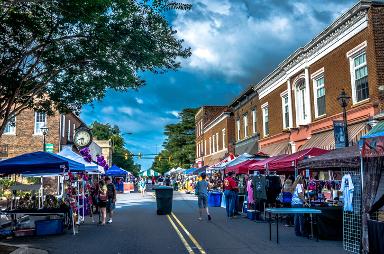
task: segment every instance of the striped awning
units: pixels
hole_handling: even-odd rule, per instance
[[[272,157],[273,156],[281,155],[286,154],[291,154],[291,151],[290,146],[288,141],[283,141],[285,142],[281,142],[268,145],[265,146],[260,149],[260,152],[267,154]]]
[[[302,150],[315,147],[330,150],[335,149],[335,144],[334,133],[333,129],[328,131],[312,134],[311,138],[303,145],[298,150]],[[348,131],[349,143],[351,146],[357,143],[361,136],[367,133],[367,124],[366,122],[362,122],[360,123],[359,123],[348,126]]]

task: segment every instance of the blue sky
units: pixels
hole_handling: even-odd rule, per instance
[[[325,0],[297,1],[265,0],[185,0],[193,5],[192,10],[185,12],[180,12],[172,16],[171,24],[178,32],[178,37],[185,39],[185,45],[192,47],[192,57],[182,61],[182,68],[176,72],[170,72],[162,75],[144,74],[147,84],[138,91],[118,92],[112,90],[108,91],[104,99],[84,107],[81,114],[82,119],[89,124],[96,120],[100,122],[118,125],[123,132],[132,132],[133,135],[125,135],[126,147],[134,153],[155,153],[159,151],[164,140],[163,130],[165,125],[178,121],[177,113],[188,107],[199,107],[203,105],[226,105],[237,96],[249,85],[256,83],[275,68],[281,61],[307,42],[329,25],[341,14],[351,7],[357,1],[345,0],[329,1]],[[152,160],[136,160],[145,169],[150,168]]]

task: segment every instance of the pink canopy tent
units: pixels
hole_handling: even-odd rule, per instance
[[[274,161],[285,157],[289,155],[279,155],[277,156],[271,157],[263,160],[255,161],[249,165],[248,164],[249,170],[258,170],[258,171],[267,169],[268,168],[270,163]]]
[[[322,155],[329,152],[329,150],[326,150],[318,148],[309,148],[304,150],[303,150],[283,157],[272,161],[268,164],[268,169],[271,170],[276,171],[280,171],[295,170],[299,161],[303,160],[303,159],[312,157]]]
[[[253,160],[251,160],[245,161],[233,166],[228,167],[225,169],[225,173],[231,172],[235,172],[237,174],[248,174],[249,170],[249,165],[250,165],[260,160],[251,159]]]

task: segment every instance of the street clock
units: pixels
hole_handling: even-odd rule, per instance
[[[86,147],[90,145],[92,141],[92,134],[90,129],[86,127],[81,127],[75,130],[74,138],[74,142],[77,147],[81,148]]]

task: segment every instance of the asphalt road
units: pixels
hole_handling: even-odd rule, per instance
[[[344,253],[341,242],[311,240],[295,236],[292,228],[280,227],[280,243],[278,244],[274,241],[269,241],[269,229],[267,223],[256,223],[245,218],[227,219],[223,208],[211,208],[212,221],[208,221],[205,217],[203,221],[198,221],[197,203],[194,195],[174,192],[173,212],[177,220],[172,216],[156,215],[156,205],[155,200],[150,193],[144,199],[138,193],[126,194],[119,194],[115,216],[112,224],[104,226],[99,226],[95,223],[93,224],[90,220],[80,226],[79,233],[75,237],[69,232],[63,235],[44,237],[22,238],[15,238],[4,242],[10,244],[21,244],[46,250],[50,253],[82,254],[89,253],[95,254],[124,253],[140,253],[145,254],[154,253],[162,254],[169,253],[176,254],[180,253],[239,254],[257,253],[280,254],[290,253],[335,254]],[[275,240],[275,227],[273,227],[273,240]]]

